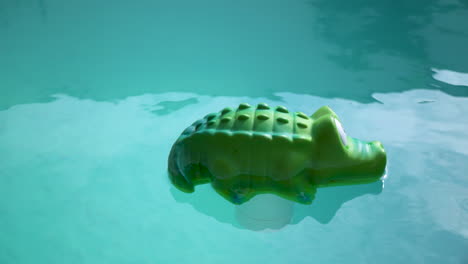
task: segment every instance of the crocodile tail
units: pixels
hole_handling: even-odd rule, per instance
[[[194,188],[193,184],[186,179],[183,175],[178,165],[178,155],[179,151],[177,149],[177,144],[174,144],[171,150],[168,161],[168,166],[169,178],[172,183],[181,191],[189,193],[194,192]]]

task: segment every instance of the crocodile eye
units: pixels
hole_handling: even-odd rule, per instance
[[[347,136],[340,122],[336,119],[334,119],[336,127],[340,136],[341,140],[344,146],[345,145],[346,147],[347,143]]]

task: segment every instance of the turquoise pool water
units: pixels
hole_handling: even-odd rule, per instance
[[[0,263],[386,263],[468,263],[468,26],[468,4],[464,1],[379,1],[361,0],[348,3],[334,0],[290,1],[280,0],[234,1],[116,1],[2,0],[0,8]],[[199,186],[194,194],[183,194],[169,184],[166,173],[168,151],[181,131],[198,117],[241,102],[279,104],[296,111],[313,112],[322,105],[330,105],[340,116],[349,135],[362,139],[382,141],[388,153],[388,178],[373,184],[320,189],[313,204],[308,206],[289,203],[267,195],[253,205],[234,206],[215,193],[209,185]]]

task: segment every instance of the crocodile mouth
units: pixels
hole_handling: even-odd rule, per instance
[[[386,173],[386,154],[382,144],[379,141],[365,142],[354,138],[348,137],[348,146],[346,147],[348,151],[350,159],[350,163],[340,170],[341,171],[337,175],[333,177],[333,181],[337,183],[347,183],[351,184],[355,182],[371,181],[381,179]]]
[[[357,155],[358,153],[361,158],[361,159],[370,160],[374,158],[382,153],[385,154],[385,151],[383,146],[380,141],[364,142],[355,138],[351,138],[352,145],[350,143],[348,149],[352,152],[356,153]]]

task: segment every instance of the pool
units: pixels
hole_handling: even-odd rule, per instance
[[[352,4],[334,0],[294,1],[142,1],[69,1],[49,0],[25,1],[3,0],[0,9],[0,263],[366,263],[468,263],[468,26],[468,5],[462,1],[357,1]],[[387,179],[371,184],[318,189],[313,205],[291,204],[273,196],[264,197],[263,202],[274,201],[279,210],[262,212],[267,218],[250,217],[252,208],[231,204],[215,193],[209,185],[198,186],[194,194],[181,193],[171,185],[167,176],[167,157],[172,144],[185,127],[204,115],[242,102],[280,105],[310,114],[323,105],[329,105],[339,115],[348,135],[365,140],[380,140],[386,148],[388,158]]]

